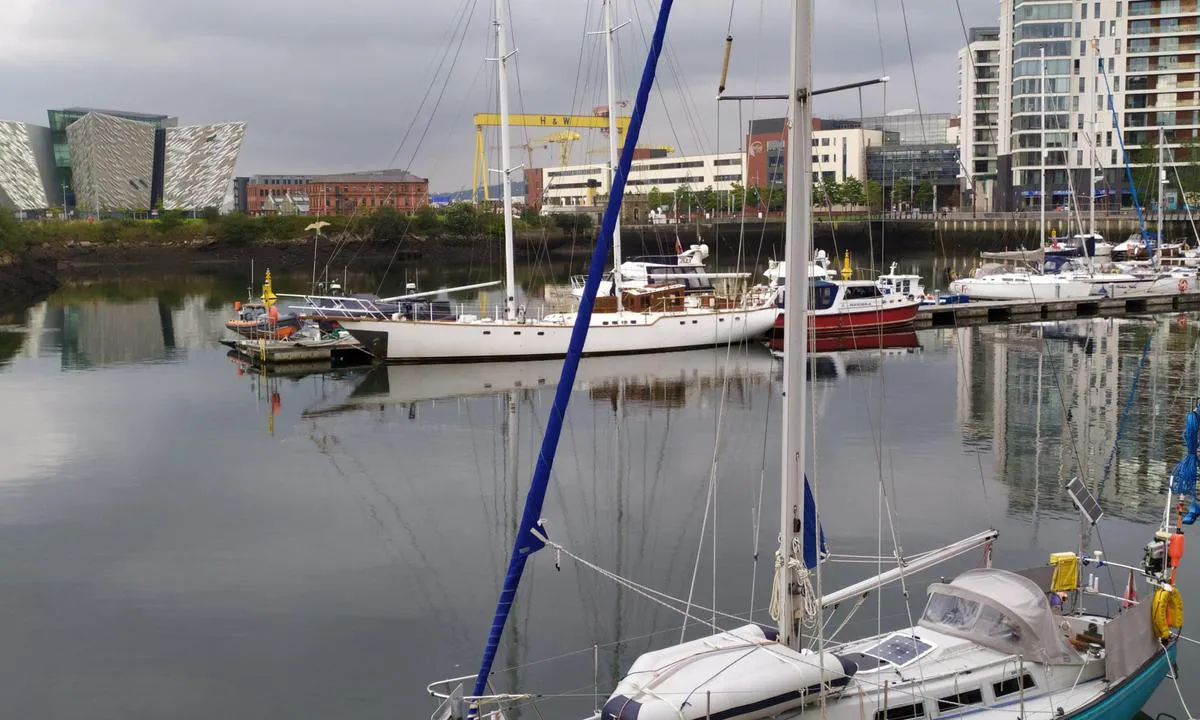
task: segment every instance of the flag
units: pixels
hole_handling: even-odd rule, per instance
[[[683,247],[680,239],[678,235],[676,235],[675,240],[675,251],[677,255],[683,253]]]
[[[1123,596],[1124,600],[1121,604],[1121,609],[1126,609],[1133,606],[1138,600],[1135,585],[1134,571],[1131,569],[1129,572],[1127,584],[1125,592]]]
[[[984,547],[982,562],[981,566],[985,568],[992,568],[992,551],[993,543],[989,541]]]

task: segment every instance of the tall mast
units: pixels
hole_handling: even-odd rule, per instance
[[[1088,234],[1094,237],[1096,233],[1095,208],[1096,188],[1096,168],[1098,156],[1096,148],[1096,115],[1097,111],[1096,96],[1098,91],[1097,72],[1092,72],[1090,77],[1092,90],[1089,94],[1089,135],[1087,144],[1090,149],[1089,158],[1089,174],[1090,180],[1089,225]],[[1093,38],[1092,45],[1095,50],[1095,56],[1099,60],[1099,46],[1097,41]]]
[[[1158,161],[1157,184],[1154,195],[1157,205],[1156,234],[1156,244],[1161,248],[1163,243],[1163,204],[1162,193],[1166,178],[1164,163],[1164,153],[1165,133],[1164,128],[1160,126],[1158,133]]]
[[[1043,46],[1040,50],[1040,133],[1040,190],[1039,194],[1040,204],[1040,217],[1039,224],[1040,228],[1041,246],[1046,247],[1046,219],[1045,215],[1046,205],[1045,199],[1046,193],[1046,165],[1047,161],[1046,140],[1046,86],[1045,50]]]
[[[505,319],[512,320],[516,319],[514,241],[511,177],[510,136],[507,78],[507,60],[509,56],[504,24],[504,0],[495,0],[495,16],[494,24],[496,33],[501,146],[501,172],[503,176],[503,197],[505,248]]]
[[[804,569],[803,559],[794,553],[794,540],[802,534],[799,526],[802,516],[806,448],[807,362],[807,310],[809,291],[808,263],[812,244],[811,211],[811,154],[812,114],[810,102],[811,72],[812,0],[792,0],[791,77],[790,88],[794,96],[787,138],[786,259],[783,393],[785,397],[782,430],[783,445],[780,532],[780,551],[785,560],[777,571],[781,575],[776,582],[779,641],[794,648],[800,647],[800,626],[795,617],[799,597],[791,593],[793,565]]]
[[[608,185],[610,194],[619,158],[617,135],[615,60],[613,6],[616,0],[604,0],[605,18],[605,33],[607,77],[609,160],[608,175]],[[618,311],[622,309],[622,295],[620,287],[620,266],[622,261],[620,217],[618,214],[612,240],[613,254],[613,286],[617,301]]]

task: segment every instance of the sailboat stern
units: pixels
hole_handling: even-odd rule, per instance
[[[738,720],[766,717],[805,705],[822,695],[840,693],[857,670],[856,664],[832,654],[793,650],[780,644],[759,625],[747,625],[736,629],[640,655],[604,705],[600,715],[601,720],[699,720],[709,717]]]

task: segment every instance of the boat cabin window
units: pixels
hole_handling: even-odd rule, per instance
[[[820,310],[827,309],[833,306],[837,293],[837,286],[831,283],[818,281],[813,284],[810,293],[810,300],[809,307],[813,310]]]
[[[879,288],[873,284],[868,285],[852,285],[845,288],[845,295],[846,299],[867,299],[880,297],[882,294]]]
[[[909,705],[904,705],[883,709],[877,710],[874,715],[874,720],[910,720],[914,718],[922,718],[926,717],[923,703],[916,703]]]
[[[996,698],[999,698],[1016,693],[1023,689],[1027,690],[1036,687],[1036,683],[1030,674],[1025,674],[1020,679],[1020,684],[1017,677],[993,684],[993,690]]]
[[[938,713],[945,713],[953,712],[967,706],[981,704],[983,700],[982,690],[977,688],[938,699]]]
[[[916,637],[897,634],[893,634],[878,644],[865,651],[863,653],[888,662],[897,667],[902,667],[912,662],[933,649],[934,645],[923,641]]]
[[[923,618],[927,622],[946,629],[966,632],[992,639],[996,639],[1015,644],[1020,644],[1022,637],[1021,628],[1018,622],[998,608],[961,597],[936,592],[931,594]]]

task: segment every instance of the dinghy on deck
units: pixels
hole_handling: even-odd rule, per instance
[[[643,654],[635,661],[604,706],[600,716],[606,720],[702,720],[709,717],[726,719],[753,718],[799,708],[820,698],[823,686],[827,695],[840,693],[857,670],[856,664],[833,654],[794,650],[777,642],[775,632],[752,624],[671,647]]]

